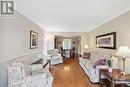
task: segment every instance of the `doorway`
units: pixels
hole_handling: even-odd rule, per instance
[[[80,54],[81,44],[81,37],[79,36],[73,36],[69,37],[61,36],[55,36],[54,39],[55,39],[54,44],[55,49],[58,49],[61,54],[63,58],[69,58],[67,59],[72,58],[73,58],[73,59],[78,57],[75,56],[78,56],[79,52]]]

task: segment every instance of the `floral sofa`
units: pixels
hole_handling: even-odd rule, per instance
[[[99,82],[99,69],[104,68],[108,68],[107,64],[105,63],[104,65],[100,65],[96,66],[95,67],[94,69],[94,64],[99,60],[102,59],[106,59],[107,62],[107,59],[111,58],[111,55],[106,54],[94,51],[93,50],[90,54],[90,59],[86,59],[82,57],[79,58],[79,63],[82,68],[87,75],[91,81],[91,82],[95,83]]]
[[[11,64],[8,65],[8,87],[52,87],[53,78],[49,71],[49,64],[47,58],[41,56],[41,57],[32,57],[25,56],[18,58],[12,61]],[[42,59],[40,58],[42,57]]]
[[[51,49],[47,51],[48,56],[50,57],[51,65],[54,65],[63,63],[63,58],[57,49]]]

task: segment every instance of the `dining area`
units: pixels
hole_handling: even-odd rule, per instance
[[[61,52],[62,57],[66,59],[71,59],[69,58],[73,59],[77,56],[80,50],[80,37],[66,37],[56,36],[55,39],[55,49],[58,49],[59,51],[60,54]]]

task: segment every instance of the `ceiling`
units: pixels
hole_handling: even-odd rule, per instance
[[[122,14],[127,11],[130,7],[130,0],[15,0],[15,7],[17,11],[21,13],[28,18],[38,24],[46,30],[50,32],[85,32],[90,31],[101,25],[106,22]]]
[[[66,39],[80,39],[82,37],[78,36],[61,36],[63,35],[57,36],[56,34],[55,38]]]

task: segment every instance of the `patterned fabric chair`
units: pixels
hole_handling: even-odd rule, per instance
[[[53,78],[49,71],[49,64],[45,67],[43,69],[43,64],[35,64],[31,65],[33,61],[32,60],[34,59],[30,59],[26,57],[22,57],[22,58],[17,59],[12,62],[12,63],[8,65],[8,87],[52,87]]]
[[[55,65],[58,64],[63,63],[63,56],[62,58],[61,53],[60,55],[57,49],[50,49],[52,50],[48,50],[47,53],[50,58],[51,62],[51,65]]]

